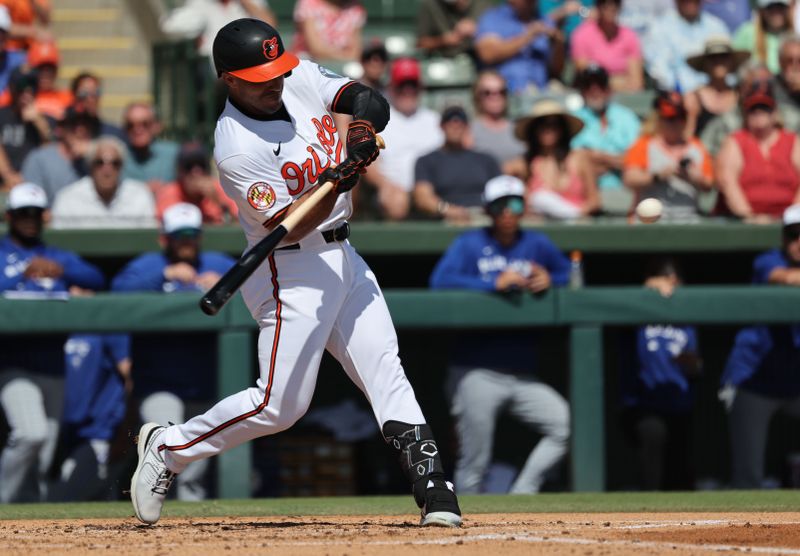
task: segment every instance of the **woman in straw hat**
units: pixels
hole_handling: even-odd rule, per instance
[[[530,114],[518,120],[515,129],[516,137],[526,143],[525,168],[527,206],[534,212],[555,219],[573,219],[592,214],[600,207],[600,200],[595,177],[588,158],[583,152],[570,150],[570,140],[583,128],[583,122],[570,114],[557,102],[552,100],[541,100],[534,105]]]
[[[753,53],[754,59],[765,64],[774,75],[780,73],[779,56],[780,44],[783,38],[794,33],[794,27],[791,12],[791,0],[756,0],[757,10],[754,10],[754,19],[740,26],[734,34],[733,43],[734,47]]]
[[[737,107],[738,99],[737,91],[731,84],[729,78],[750,56],[749,52],[741,50],[735,50],[727,37],[711,37],[706,42],[703,52],[687,59],[688,65],[698,71],[706,73],[710,82],[685,96],[685,103],[688,115],[687,126],[687,136],[699,136],[708,123],[717,116],[729,112]]]

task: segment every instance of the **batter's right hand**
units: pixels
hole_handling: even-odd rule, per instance
[[[334,182],[334,191],[337,193],[342,193],[350,190],[358,184],[359,174],[355,167],[354,168],[347,158],[339,167],[335,168],[329,167],[321,173],[318,179],[318,185],[330,181]]]

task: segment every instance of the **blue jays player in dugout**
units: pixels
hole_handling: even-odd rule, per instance
[[[260,329],[258,348],[260,376],[256,386],[221,400],[212,409],[182,424],[166,427],[147,422],[140,430],[138,441],[139,462],[131,483],[131,496],[136,516],[145,523],[157,523],[167,492],[175,477],[191,462],[210,457],[249,440],[290,428],[306,411],[311,401],[322,354],[328,349],[369,400],[386,442],[396,449],[422,515],[420,525],[459,526],[462,519],[452,483],[446,481],[437,445],[399,360],[397,338],[383,295],[371,270],[347,241],[352,204],[349,191],[379,153],[376,134],[388,124],[390,106],[377,91],[286,52],[277,30],[256,19],[238,19],[221,28],[214,41],[213,56],[217,72],[228,88],[229,97],[215,130],[215,156],[224,192],[238,204],[240,222],[251,247],[308,198],[305,194],[329,180],[335,183],[334,193],[320,201],[244,284],[241,293]],[[341,143],[331,112],[352,115],[345,143]]]
[[[542,436],[511,486],[512,494],[529,494],[539,492],[547,474],[563,457],[568,449],[569,431],[569,407],[565,399],[554,389],[535,377],[536,359],[536,338],[528,331],[493,333],[478,333],[460,334],[451,358],[448,379],[452,386],[451,412],[456,421],[460,449],[454,477],[461,492],[480,493],[491,459],[496,422],[502,411],[507,409],[516,419],[540,432]],[[524,209],[524,184],[518,178],[502,175],[491,179],[486,183],[483,195],[486,211],[493,218],[491,227],[466,232],[457,238],[437,263],[430,280],[433,289],[462,288],[488,292],[527,291],[538,295],[553,286],[566,285],[571,263],[544,234],[519,228]]]

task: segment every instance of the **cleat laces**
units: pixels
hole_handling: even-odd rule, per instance
[[[157,477],[155,484],[151,490],[154,493],[161,495],[166,495],[174,480],[177,474],[166,469]]]

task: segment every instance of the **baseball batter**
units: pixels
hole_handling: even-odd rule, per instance
[[[305,413],[311,400],[321,357],[326,349],[339,360],[349,377],[367,395],[386,441],[397,449],[422,515],[421,525],[459,526],[462,518],[452,484],[445,479],[436,444],[398,358],[397,338],[382,293],[371,270],[347,241],[349,230],[346,221],[352,210],[349,192],[365,169],[378,155],[375,132],[384,129],[389,117],[388,103],[375,91],[286,52],[278,32],[263,21],[242,18],[222,27],[214,41],[213,54],[216,70],[229,88],[229,100],[217,123],[215,156],[224,190],[238,204],[240,221],[251,247],[308,198],[305,194],[326,181],[336,182],[335,192],[319,203],[242,287],[243,298],[259,325],[258,354],[261,375],[256,386],[222,400],[209,411],[182,424],[166,427],[149,422],[141,428],[138,441],[139,463],[132,479],[131,496],[137,518],[146,523],[157,523],[166,493],[177,474],[193,461],[212,456],[247,441],[289,428]],[[331,112],[353,115],[344,146],[340,140]]]

